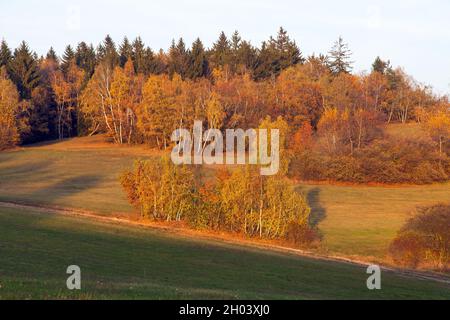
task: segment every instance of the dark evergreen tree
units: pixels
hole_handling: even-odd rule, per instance
[[[133,41],[132,48],[132,58],[134,65],[136,73],[141,73],[147,75],[151,73],[156,73],[155,57],[153,52],[148,46],[146,49],[145,45],[140,37],[138,37]]]
[[[187,76],[192,79],[203,77],[207,77],[209,74],[209,66],[205,50],[203,44],[198,37],[194,43],[193,42],[192,49],[190,55],[189,68]]]
[[[94,48],[92,44],[88,46],[84,41],[78,44],[75,54],[75,58],[77,66],[85,71],[86,81],[92,76],[95,70],[96,64],[96,54]]]
[[[41,84],[32,91],[32,95],[28,112],[28,123],[31,131],[21,138],[24,143],[34,143],[52,138],[51,131],[51,124],[54,120],[54,110],[56,110],[56,104],[54,100],[53,92],[50,86],[45,84]]]
[[[96,52],[97,62],[101,62],[105,54],[105,49],[103,45],[103,43],[102,43],[98,44],[98,45],[96,49]]]
[[[65,50],[62,57],[61,64],[61,68],[64,73],[66,73],[68,70],[71,63],[73,63],[74,60],[75,62],[75,53],[71,45],[68,45]]]
[[[119,63],[119,55],[117,52],[115,43],[109,35],[108,34],[102,44],[98,47],[98,56],[99,60],[105,63],[112,69],[114,69]]]
[[[238,66],[240,67],[244,67],[246,72],[247,71],[253,73],[256,66],[258,56],[257,49],[252,46],[249,41],[242,41],[238,49],[236,57]]]
[[[5,40],[2,40],[0,47],[0,68],[5,65],[8,71],[12,58],[12,53]]]
[[[236,73],[238,68],[239,68],[240,63],[239,58],[239,53],[241,46],[241,42],[242,40],[238,32],[239,31],[235,31],[232,36],[230,46],[231,52],[231,56],[230,67],[233,73]]]
[[[166,54],[163,49],[160,49],[157,55],[155,55],[152,63],[150,72],[156,74],[162,74],[168,72],[168,58]]]
[[[20,45],[15,51],[11,63],[11,77],[17,87],[19,92],[22,99],[30,99],[32,90],[39,84],[40,77],[39,73],[39,69],[37,63],[36,55],[31,52],[28,46],[24,40]]]
[[[174,39],[171,46],[169,50],[169,57],[168,70],[170,77],[175,73],[179,74],[182,78],[186,77],[189,65],[190,54],[186,47],[184,42],[181,37],[176,45]]]
[[[352,63],[351,58],[352,52],[348,49],[348,44],[344,43],[342,37],[339,37],[338,41],[336,41],[333,47],[329,53],[329,59],[330,63],[329,66],[333,74],[337,75],[341,73],[350,73],[352,70]]]
[[[295,42],[291,40],[286,31],[281,27],[280,28],[276,39],[271,37],[269,42],[269,46],[274,49],[280,60],[279,63],[280,70],[283,70],[293,65],[305,62],[298,47]]]
[[[26,102],[27,109],[26,112],[26,120],[31,130],[21,133],[22,143],[33,143],[49,139],[56,138],[55,124],[56,108],[55,96],[51,84],[54,72],[58,69],[58,64],[54,57],[57,55],[52,53],[50,49],[46,63],[43,59],[39,64],[39,70],[40,78],[39,85],[33,89],[30,100]]]
[[[60,62],[59,61],[59,60],[56,53],[53,48],[54,47],[50,47],[50,48],[46,55],[46,59],[51,60],[52,60],[56,63]]]
[[[388,86],[390,90],[397,90],[399,86],[404,80],[403,74],[398,72],[398,70],[393,69],[389,61],[389,63],[386,67],[385,74],[388,81]]]
[[[127,37],[125,37],[122,43],[119,48],[119,52],[120,58],[119,57],[121,67],[125,67],[124,66],[130,57],[131,59],[133,55],[133,48]]]
[[[141,38],[137,37],[133,42],[132,47],[132,57],[134,64],[136,73],[146,73],[145,58],[145,46]]]
[[[151,48],[147,47],[145,50],[144,55],[144,59],[143,68],[140,68],[139,70],[143,69],[142,70],[141,72],[147,75],[150,74],[158,74],[157,69],[155,56]]]
[[[275,76],[274,69],[275,66],[273,65],[276,60],[275,54],[267,44],[268,43],[264,41],[261,46],[259,50],[257,58],[254,69],[254,73],[253,75],[256,80],[266,79],[272,76]]]
[[[269,42],[264,42],[261,48],[255,70],[255,77],[258,79],[262,79],[277,76],[283,70],[299,63],[304,63],[304,59],[299,48],[295,42],[291,40],[286,31],[281,26],[276,38],[270,37]]]
[[[231,45],[229,41],[224,32],[221,32],[220,36],[216,43],[214,43],[212,48],[209,53],[209,58],[211,62],[213,68],[222,67],[230,64],[232,56],[231,55]]]
[[[372,71],[382,73],[380,74],[385,74],[387,70],[390,66],[390,62],[388,61],[384,61],[378,56],[372,65]]]
[[[240,36],[238,31],[236,30],[233,34],[231,40],[231,50],[234,52],[238,52],[241,44],[242,40]]]

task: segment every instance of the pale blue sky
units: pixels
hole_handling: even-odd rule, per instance
[[[63,1],[59,0],[24,0],[18,1],[0,0],[0,37],[5,38],[13,48],[23,39],[27,40],[32,48],[42,55],[52,45],[60,55],[66,44],[76,45],[81,40],[98,44],[108,33],[119,43],[126,34],[130,39],[140,35],[146,43],[155,50],[168,47],[172,38],[183,37],[189,44],[197,37],[201,38],[206,46],[210,46],[222,30],[229,34],[237,29],[243,37],[258,45],[283,26],[297,42],[306,56],[312,53],[326,53],[339,35],[343,36],[354,53],[355,71],[369,70],[372,62],[377,55],[391,60],[394,66],[402,66],[419,81],[431,85],[440,93],[450,93],[450,0],[382,0],[374,1],[342,0],[338,1],[326,0],[291,1],[287,0],[230,0],[226,1],[198,0],[185,1],[93,0]]]

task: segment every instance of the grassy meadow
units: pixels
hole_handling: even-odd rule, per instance
[[[42,145],[24,148],[14,152],[0,153],[0,201],[12,201],[22,203],[63,207],[91,210],[100,214],[123,213],[130,213],[132,209],[128,204],[120,186],[118,179],[121,172],[132,165],[135,159],[148,157],[154,152],[137,147],[119,147],[105,143],[101,137],[92,137],[88,138],[79,138],[59,143]]]
[[[105,142],[103,137],[87,137],[23,148],[9,152],[0,153],[0,201],[10,201],[19,203],[90,210],[102,215],[133,215],[133,210],[128,203],[118,181],[119,174],[133,163],[134,159],[160,156],[160,154],[142,147],[117,147]],[[313,185],[298,185],[298,190],[304,193],[313,211],[313,221],[317,223],[323,235],[323,244],[321,249],[324,253],[352,257],[360,257],[377,261],[385,258],[388,245],[407,218],[414,214],[415,207],[443,201],[450,201],[450,184],[440,184],[425,186],[353,186]]]
[[[248,247],[226,244],[210,240],[196,240],[189,237],[162,232],[157,230],[96,222],[82,218],[37,213],[29,210],[5,208],[0,207],[0,299],[206,299],[428,299],[447,299],[450,295],[450,287],[444,284],[414,279],[387,272],[382,274],[382,290],[366,290],[366,268],[348,264],[317,260]],[[66,267],[73,264],[79,265],[81,269],[82,290],[75,292],[66,290]]]
[[[415,214],[415,206],[423,206],[445,201],[450,201],[450,184],[438,184],[426,186],[407,186],[391,187],[315,185],[303,185],[298,188],[305,194],[312,209],[312,219],[319,227],[323,234],[323,249],[332,254],[370,258],[376,260],[385,258],[389,244],[406,220]]]

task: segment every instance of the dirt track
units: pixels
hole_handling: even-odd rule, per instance
[[[367,266],[373,264],[368,262],[356,260],[338,256],[325,256],[316,254],[312,252],[303,250],[249,240],[241,239],[234,239],[221,234],[216,235],[196,233],[182,228],[176,228],[148,222],[136,221],[123,218],[101,216],[93,212],[62,208],[56,208],[32,205],[28,205],[9,202],[0,202],[0,207],[11,208],[15,208],[25,210],[31,210],[40,214],[61,215],[84,218],[94,221],[116,224],[156,229],[169,233],[174,233],[193,238],[219,241],[230,244],[245,246],[293,254],[314,259],[327,261],[344,263],[361,266]],[[440,273],[399,269],[385,266],[381,266],[383,271],[391,272],[406,277],[411,277],[424,280],[430,280],[446,284],[450,286],[450,277]]]

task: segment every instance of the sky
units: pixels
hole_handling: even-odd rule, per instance
[[[282,25],[297,43],[305,57],[313,53],[327,53],[340,35],[353,51],[354,72],[369,71],[376,56],[390,61],[394,67],[401,66],[420,83],[433,86],[437,94],[450,94],[450,0],[380,0],[376,1],[354,0],[276,0],[232,0],[224,1],[202,0],[179,1],[109,0],[79,0],[75,1],[49,0],[22,0],[18,1],[0,0],[0,38],[4,38],[12,48],[16,47],[23,39],[39,54],[45,54],[52,45],[59,55],[69,43],[74,46],[82,40],[97,45],[109,33],[118,44],[126,36],[132,39],[139,35],[154,50],[167,49],[172,39],[182,38],[189,44],[199,36],[207,48],[211,46],[222,30],[229,35],[237,29],[243,38],[258,46],[278,31]]]

